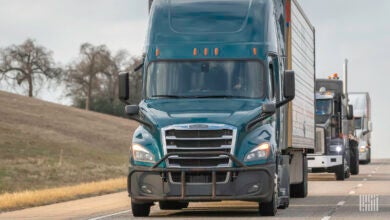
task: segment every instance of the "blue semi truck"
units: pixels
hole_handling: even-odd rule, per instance
[[[142,69],[143,79],[142,101],[136,105],[129,104],[129,73],[121,73],[119,79],[119,95],[121,100],[127,104],[125,111],[130,118],[141,123],[134,133],[131,149],[128,182],[128,192],[131,199],[133,216],[148,216],[152,205],[158,201],[161,209],[185,209],[190,202],[233,200],[257,201],[260,215],[274,216],[279,208],[288,208],[290,197],[307,197],[307,150],[314,149],[315,135],[315,107],[314,103],[315,79],[315,31],[296,0],[151,0],[150,17],[143,64],[136,69]]]

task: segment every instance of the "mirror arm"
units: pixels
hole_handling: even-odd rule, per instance
[[[255,118],[246,125],[246,131],[248,131],[252,129],[254,125],[268,118],[269,117],[270,117],[275,113],[261,113],[260,116],[259,116]],[[295,98],[289,98],[277,103],[276,104],[276,109],[277,109],[293,100]]]
[[[276,108],[279,108],[287,104],[295,98],[289,98],[287,99],[286,99],[277,103],[276,104]]]
[[[246,129],[247,132],[251,130],[254,126],[255,125],[260,122],[268,118],[269,117],[271,117],[274,113],[270,114],[272,113],[261,113],[259,117],[257,117],[251,121],[247,124],[245,129]]]
[[[144,62],[143,62],[133,70],[135,71],[133,72],[136,72],[140,70],[144,65]]]
[[[140,116],[128,116],[129,119],[136,121],[143,125],[144,125],[150,129],[151,131],[153,128],[153,126],[148,122],[147,122],[139,117]]]

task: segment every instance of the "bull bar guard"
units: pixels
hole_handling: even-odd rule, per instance
[[[231,172],[236,173],[254,171],[264,172],[267,176],[269,186],[273,186],[274,182],[273,176],[270,170],[263,167],[248,167],[231,154],[223,151],[217,151],[213,152],[186,152],[168,153],[151,167],[147,168],[148,167],[143,168],[137,167],[130,170],[128,177],[128,189],[129,197],[135,200],[144,201],[210,201],[233,200],[256,200],[271,196],[271,193],[268,189],[265,194],[257,195],[249,195],[217,196],[217,178],[216,176],[217,172]],[[237,167],[219,167],[179,168],[159,168],[158,166],[172,156],[192,156],[195,155],[224,155],[230,158]],[[164,195],[158,196],[151,195],[145,196],[134,195],[132,191],[131,184],[132,176],[137,173],[157,173],[161,175],[161,179],[163,194]],[[186,196],[186,174],[194,172],[207,172],[211,173],[211,183],[211,195],[207,196]],[[180,196],[168,196],[165,191],[164,182],[168,181],[166,177],[169,172],[176,172],[181,173],[180,180]]]

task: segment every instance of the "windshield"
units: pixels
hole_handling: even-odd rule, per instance
[[[362,118],[355,118],[355,129],[362,129]]]
[[[146,98],[237,98],[247,98],[260,99],[264,98],[266,89],[264,67],[260,62],[256,61],[179,61],[175,62],[154,62],[149,65],[147,74],[146,85]]]
[[[316,115],[330,115],[332,112],[332,100],[330,99],[328,100],[316,100]]]

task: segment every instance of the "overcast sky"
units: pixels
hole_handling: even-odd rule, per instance
[[[375,157],[385,157],[390,158],[390,146],[387,139],[387,133],[390,129],[389,98],[390,93],[386,93],[390,86],[390,55],[390,0],[377,0],[373,1],[363,0],[299,0],[316,29],[317,47],[317,77],[324,77],[335,72],[342,73],[342,66],[344,58],[348,58],[350,62],[350,91],[369,91],[372,97],[374,130],[373,137],[373,153]],[[84,42],[90,42],[94,44],[105,44],[115,51],[124,48],[130,51],[131,55],[140,55],[142,52],[147,24],[147,0],[24,0],[0,0],[0,47],[5,47],[12,44],[19,44],[29,37],[53,51],[55,60],[60,63],[65,64],[76,58],[80,44]],[[42,91],[40,95],[41,98],[52,101],[57,101],[61,91],[54,92],[54,96],[49,92]],[[69,102],[62,98],[61,102]]]

